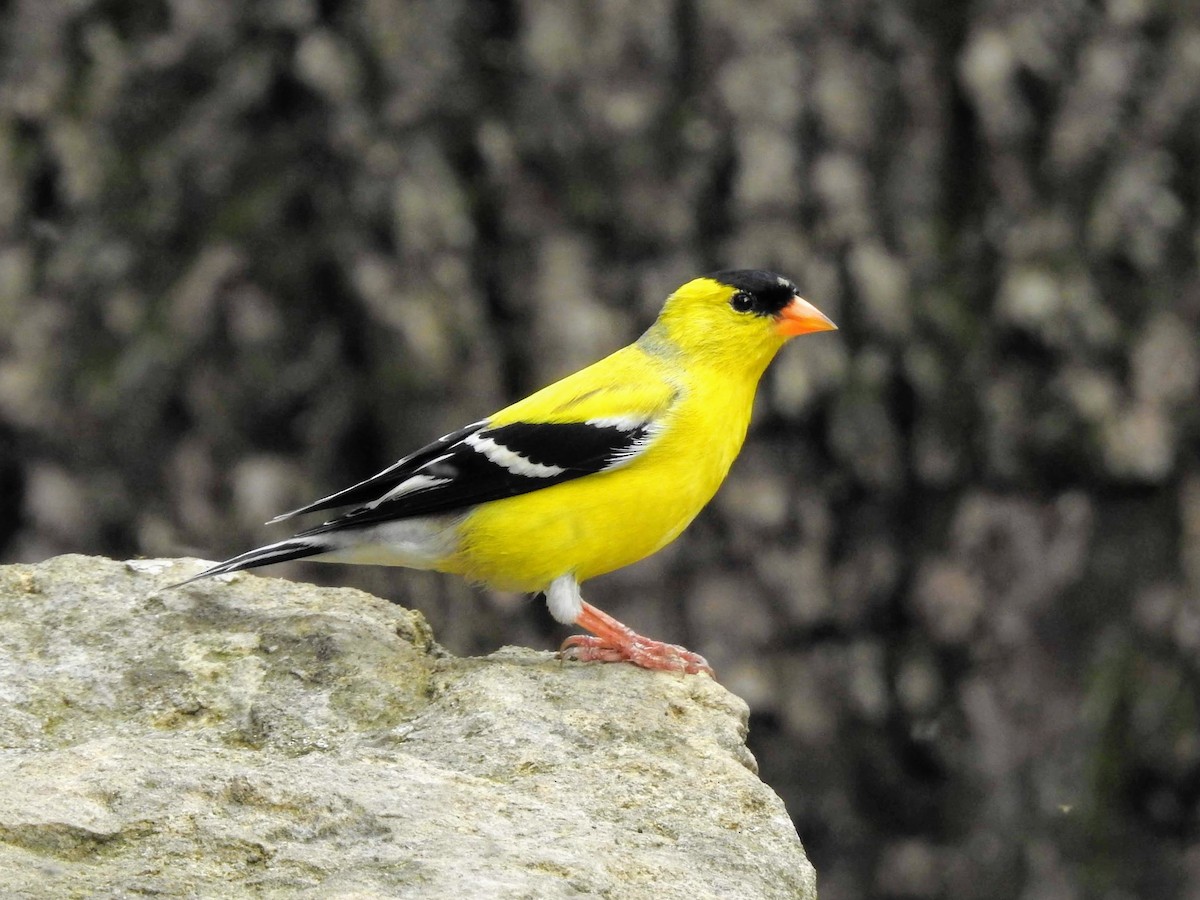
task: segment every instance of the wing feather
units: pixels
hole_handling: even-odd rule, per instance
[[[482,430],[487,424],[487,420],[481,420],[437,439],[419,450],[403,458],[375,475],[347,488],[291,511],[275,516],[268,524],[272,524],[308,513],[375,501],[393,491],[406,482],[421,468],[438,461],[440,454],[470,435]]]
[[[388,471],[377,484],[388,490],[355,509],[297,536],[310,536],[348,527],[362,527],[405,518],[451,513],[483,503],[539,490],[577,478],[625,466],[651,445],[661,426],[651,419],[635,426],[581,423],[516,423],[471,431],[453,445],[439,447],[439,453],[427,462]]]
[[[529,492],[628,465],[647,450],[663,430],[680,391],[667,374],[668,368],[635,345],[624,349],[496,413],[493,417],[442,437],[371,478],[278,518],[343,506],[358,507],[297,536],[309,536],[345,528],[363,527],[393,520],[457,512],[479,504]]]

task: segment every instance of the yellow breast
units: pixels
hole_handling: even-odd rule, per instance
[[[686,373],[664,372],[663,395],[675,398],[664,416],[664,429],[650,448],[624,467],[566,482],[549,488],[481,505],[471,512],[461,525],[459,550],[439,568],[506,590],[539,591],[562,574],[571,573],[580,581],[629,565],[657,551],[678,536],[716,492],[744,441],[758,377],[730,383],[728,374],[693,368]]]

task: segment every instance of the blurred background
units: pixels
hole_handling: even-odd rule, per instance
[[[716,501],[672,549],[588,586],[589,599],[644,632],[698,649],[753,709],[750,740],[766,781],[782,795],[820,875],[822,898],[1183,898],[1200,896],[1200,12],[1196,0],[760,0],[613,0],[599,5],[537,0],[9,0],[0,14],[0,561],[36,561],[62,552],[220,558],[286,534],[265,519],[366,476],[419,445],[630,341],[680,282],[720,267],[769,267],[790,276],[842,329],[791,343],[766,377],[747,448]],[[361,587],[423,611],[453,653],[485,653],[506,642],[551,649],[564,635],[539,601],[480,591],[425,572],[308,565],[268,572]]]

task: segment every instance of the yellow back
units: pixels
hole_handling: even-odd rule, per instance
[[[498,412],[490,421],[497,426],[521,421],[555,423],[652,417],[661,425],[661,433],[648,449],[625,466],[477,507],[463,523],[461,549],[442,568],[503,589],[538,591],[568,571],[581,581],[642,559],[676,538],[715,493],[744,442],[759,377],[786,339],[776,334],[769,319],[735,313],[728,304],[733,289],[705,277],[686,284],[670,297],[655,324],[636,342]]]

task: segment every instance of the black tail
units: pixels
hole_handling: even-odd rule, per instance
[[[190,578],[170,586],[177,587],[208,577],[257,567],[265,565],[309,557],[334,549],[329,543],[318,538],[291,538],[255,549],[231,558],[215,565]]]

